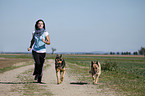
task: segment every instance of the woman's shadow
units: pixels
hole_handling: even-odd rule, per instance
[[[37,83],[39,82],[0,82],[0,84],[28,84],[33,83]],[[47,83],[42,82],[40,83],[38,84],[45,84]]]

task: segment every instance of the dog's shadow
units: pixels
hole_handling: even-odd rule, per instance
[[[85,85],[90,83],[84,82],[70,82],[70,84],[75,85]]]

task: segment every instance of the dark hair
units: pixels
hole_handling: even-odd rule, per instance
[[[42,19],[38,19],[40,20],[36,21],[35,27],[36,31],[38,29],[38,25],[37,27],[39,21],[42,21],[43,23],[43,27],[45,30],[45,24],[43,20]]]

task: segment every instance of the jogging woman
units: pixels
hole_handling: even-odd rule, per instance
[[[43,20],[41,20],[41,19],[37,21],[35,25],[35,30],[32,35],[33,35],[30,46],[28,49],[29,52],[31,49],[32,48],[32,52],[33,58],[35,62],[35,66],[34,70],[33,75],[35,75],[35,80],[36,80],[40,83],[41,83],[42,75],[43,65],[45,60],[46,52],[46,46],[44,45],[48,44],[46,45],[50,45],[49,33],[47,32],[46,32],[45,28],[45,24]],[[33,49],[32,47],[33,46]]]

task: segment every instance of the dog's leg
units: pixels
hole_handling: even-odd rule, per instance
[[[97,83],[99,79],[99,76],[101,75],[98,75],[95,82],[97,85]]]
[[[97,76],[93,75],[92,74],[93,84],[95,84],[95,77]]]
[[[61,74],[61,82],[59,83],[62,83],[64,78],[65,72],[66,71],[62,71]]]
[[[60,84],[59,76],[59,72],[61,72],[57,70],[56,72],[57,80],[57,84]]]

